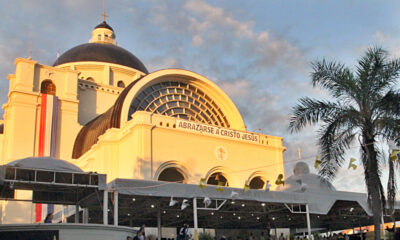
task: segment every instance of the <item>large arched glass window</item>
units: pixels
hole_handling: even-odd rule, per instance
[[[174,117],[202,123],[224,127],[230,127],[230,126],[225,115],[220,108],[207,94],[197,87],[187,83],[170,81],[168,82],[161,82],[148,87],[135,97],[131,103],[128,116],[130,116],[137,111],[146,111],[150,112]]]
[[[223,184],[223,186],[229,186],[229,183],[226,177],[225,177],[223,173],[219,172],[215,172],[208,178],[207,183],[207,184],[212,185],[218,185],[218,182],[222,182]]]
[[[258,176],[256,177],[255,177],[251,180],[249,185],[250,189],[263,189],[265,185],[265,181],[262,177]]]
[[[174,182],[185,183],[186,181],[185,177],[181,170],[178,170],[180,169],[174,167],[170,167],[163,170],[159,175],[158,180],[161,181]]]
[[[41,93],[52,95],[56,95],[56,87],[54,83],[50,80],[46,80],[41,83]]]

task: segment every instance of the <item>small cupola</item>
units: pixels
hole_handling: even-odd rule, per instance
[[[105,20],[103,22],[96,26],[92,32],[92,37],[89,41],[89,43],[112,44],[113,45],[115,45],[115,34],[113,29],[107,24]]]

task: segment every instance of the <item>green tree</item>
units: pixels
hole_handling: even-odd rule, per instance
[[[361,161],[364,169],[364,177],[367,188],[368,199],[373,215],[373,222],[375,226],[375,239],[380,239],[380,222],[385,203],[385,196],[381,180],[381,163],[386,159],[382,159],[384,155],[377,146],[379,139],[396,140],[400,132],[400,92],[395,88],[400,72],[400,59],[389,59],[387,52],[379,47],[374,47],[367,50],[364,56],[360,58],[354,70],[340,63],[323,60],[312,63],[313,69],[311,76],[313,86],[325,89],[331,96],[333,100],[319,100],[306,97],[301,98],[298,104],[294,107],[289,126],[291,132],[297,132],[309,125],[320,124],[318,132],[318,143],[322,161],[318,175],[331,181],[336,175],[338,170],[345,162],[345,154],[355,140],[360,144]]]

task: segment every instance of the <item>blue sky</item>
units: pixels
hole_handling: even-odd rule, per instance
[[[328,97],[323,91],[311,87],[309,75],[311,70],[310,62],[324,58],[340,61],[352,66],[360,55],[370,46],[377,45],[389,50],[394,56],[399,56],[400,24],[400,1],[363,1],[347,0],[281,1],[275,0],[243,1],[227,0],[223,1],[179,0],[116,0],[106,2],[107,21],[115,30],[118,44],[134,54],[152,71],[165,68],[181,68],[191,70],[207,77],[218,84],[232,99],[238,107],[250,132],[260,128],[262,133],[284,137],[286,167],[286,174],[290,175],[297,158],[297,148],[301,147],[303,158],[312,164],[317,151],[313,129],[309,128],[297,134],[292,134],[287,131],[290,109],[301,96]],[[31,40],[33,47],[33,59],[43,64],[52,64],[55,60],[58,49],[62,53],[75,46],[89,41],[92,30],[102,19],[103,0],[89,0],[85,1],[73,0],[58,1],[46,0],[19,0],[9,1],[1,0],[0,17],[1,21],[0,34],[0,101],[3,105],[6,101],[8,84],[7,75],[14,72],[15,68],[13,62],[16,57],[29,57],[29,47]],[[343,169],[334,183],[337,188],[342,190],[365,191],[361,167],[354,171]],[[349,154],[357,155],[355,150]]]

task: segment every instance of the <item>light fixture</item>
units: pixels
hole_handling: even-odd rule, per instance
[[[181,206],[181,210],[183,210],[187,207],[189,206],[188,200],[186,199],[185,198],[182,202]]]
[[[110,209],[107,209],[108,212],[110,212]]]
[[[152,204],[151,207],[152,208],[156,207]]]
[[[210,198],[209,197],[205,197],[203,201],[203,202],[206,208],[207,207],[212,203],[212,202]]]
[[[231,201],[231,204],[235,204],[235,201]]]
[[[275,220],[275,217],[272,217],[272,220]]]
[[[242,207],[246,207],[245,206],[244,202],[243,204],[241,204]]]
[[[264,207],[265,205],[265,203],[261,203],[261,206]]]
[[[130,216],[130,213],[128,213],[127,216]]]
[[[181,216],[177,215],[177,219],[178,218]]]
[[[220,216],[221,220],[223,217],[224,216]]]
[[[164,209],[163,213],[166,214],[166,211]]]
[[[137,200],[134,198],[132,198],[132,201],[135,202]]]
[[[241,218],[239,215],[238,217],[239,221]]]
[[[352,206],[350,209],[350,212],[353,212],[354,208]]]
[[[261,218],[259,217],[255,218],[258,220]]]
[[[252,216],[254,216],[253,212],[251,215]]]
[[[233,213],[233,216],[236,216],[236,213]]]
[[[177,202],[178,204],[178,201],[173,199],[173,197],[172,195],[170,201],[169,206],[171,207],[175,205]]]
[[[211,212],[211,215],[214,215],[214,212]]]

